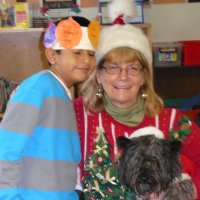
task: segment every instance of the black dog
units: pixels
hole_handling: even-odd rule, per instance
[[[193,184],[190,179],[182,179],[182,171],[181,162],[179,158],[179,152],[181,148],[181,142],[177,140],[171,139],[159,139],[152,135],[149,135],[128,139],[124,137],[119,137],[117,141],[119,147],[123,149],[122,155],[119,160],[119,167],[120,177],[121,181],[137,194],[136,199],[142,199],[149,200],[153,199],[166,200],[190,200],[194,199],[195,195],[195,189]]]

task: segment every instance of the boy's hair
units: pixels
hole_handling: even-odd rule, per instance
[[[71,16],[71,18],[75,21],[81,25],[79,26],[87,27],[88,27],[88,26],[90,23],[91,22],[87,19],[83,17],[79,16]],[[64,18],[63,18],[55,22],[56,26],[60,21],[70,18],[68,17],[66,17]]]
[[[153,117],[157,114],[162,111],[163,107],[163,103],[162,99],[158,96],[154,90],[153,85],[153,76],[152,67],[143,54],[136,50],[129,47],[120,47],[114,49],[110,51],[102,58],[100,63],[97,65],[97,69],[95,70],[103,70],[103,65],[106,61],[113,62],[113,61],[118,62],[129,62],[137,60],[142,64],[143,70],[144,84],[140,91],[141,93],[143,88],[144,89],[147,96],[145,100],[145,111],[149,116]],[[100,112],[104,110],[104,106],[102,98],[97,98],[96,93],[98,89],[98,84],[96,80],[96,71],[94,71],[90,77],[83,83],[81,87],[80,92],[84,97],[84,104],[88,112],[92,111],[96,112]]]

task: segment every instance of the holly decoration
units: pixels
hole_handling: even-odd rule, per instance
[[[132,200],[135,194],[128,188],[120,182],[118,178],[119,176],[117,168],[117,163],[110,158],[110,149],[109,151],[110,146],[108,142],[107,141],[105,132],[103,128],[101,128],[97,127],[97,130],[98,136],[96,139],[96,144],[94,148],[94,153],[88,156],[88,160],[86,160],[85,165],[85,177],[82,182],[83,189],[85,197],[86,200],[93,200],[91,199],[100,200],[104,200],[102,199],[111,200]]]
[[[49,10],[48,6],[44,5],[46,6],[40,7],[40,12],[43,16],[47,16],[47,13]]]
[[[185,116],[184,116],[178,121],[178,125],[179,129],[177,130],[173,130],[175,129],[170,130],[170,137],[173,138],[180,140],[180,141],[184,141],[186,138],[191,132],[190,128],[191,124],[191,121],[189,117]]]

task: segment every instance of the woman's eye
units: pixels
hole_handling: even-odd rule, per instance
[[[115,64],[111,65],[110,66],[111,69],[116,69],[120,67],[117,65],[113,65]]]
[[[139,70],[139,66],[135,65],[130,65],[129,64],[128,69],[134,71],[138,71]]]
[[[130,69],[128,70],[137,71],[138,69],[136,67],[132,66],[128,68]]]

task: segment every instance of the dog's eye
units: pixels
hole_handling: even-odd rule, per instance
[[[147,156],[149,157],[145,157],[143,161],[143,162],[146,166],[150,166],[156,164],[158,162],[156,158],[157,157],[150,156],[152,157]]]
[[[157,161],[156,157],[151,157],[152,161]]]
[[[155,162],[157,162],[157,158],[155,157],[151,157],[151,162],[157,163]]]

